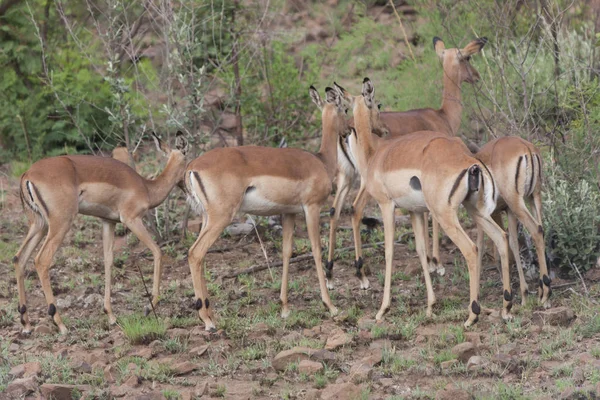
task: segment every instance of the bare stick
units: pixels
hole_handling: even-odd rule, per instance
[[[404,40],[409,50],[412,59],[416,64],[416,59],[414,55],[410,44],[403,24],[400,15],[399,15],[393,2],[393,0],[389,0],[389,2],[398,20],[399,24],[404,36]]]
[[[579,270],[576,265],[571,262],[570,258],[567,257],[567,259],[569,263],[575,270],[580,279],[583,286],[585,292],[587,297],[589,297],[589,292],[586,285],[584,280]]]
[[[135,264],[140,274],[143,285],[148,299],[153,313],[157,321],[158,319],[158,317],[155,311],[154,305],[152,303],[152,298],[145,283],[144,277],[140,267],[138,263],[136,262]]]

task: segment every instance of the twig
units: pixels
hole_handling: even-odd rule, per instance
[[[389,0],[389,2],[397,18],[404,36],[404,40],[409,50],[411,57],[416,64],[416,59],[414,55],[411,47],[403,24],[400,15],[399,15],[393,2],[393,0]]]
[[[155,311],[154,305],[152,303],[152,298],[149,292],[144,279],[143,274],[140,267],[138,263],[136,262],[135,264],[140,274],[143,285],[153,313],[157,321],[158,319],[158,317]]]
[[[585,292],[587,297],[589,297],[589,292],[585,283],[584,279],[581,274],[579,270],[576,265],[571,262],[570,258],[567,257],[567,259],[572,268],[574,268],[581,281],[582,284]]]
[[[267,268],[269,269],[269,272],[271,276],[271,280],[274,281],[273,273],[271,269],[267,253],[256,226],[256,222],[252,219],[252,224],[257,237],[258,238],[261,249],[265,258]]]

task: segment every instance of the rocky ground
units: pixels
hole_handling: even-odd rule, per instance
[[[196,235],[180,240],[176,238],[161,245],[165,254],[162,299],[155,316],[142,316],[147,300],[138,265],[149,287],[152,269],[151,254],[129,234],[118,237],[114,272],[113,309],[119,317],[119,325],[110,327],[102,311],[103,275],[100,223],[91,218],[79,217],[56,258],[50,277],[58,305],[70,333],[62,337],[47,319],[45,302],[38,278],[30,261],[26,284],[30,314],[36,329],[32,336],[21,336],[18,319],[16,284],[11,260],[27,230],[16,192],[17,180],[3,169],[0,244],[0,398],[88,398],[165,399],[228,398],[340,399],[435,398],[440,399],[597,398],[600,393],[600,359],[599,268],[586,274],[588,296],[578,282],[554,279],[553,308],[544,311],[535,301],[535,278],[530,281],[531,296],[525,306],[515,304],[513,322],[503,322],[499,317],[502,289],[499,275],[490,260],[482,278],[481,301],[484,310],[478,324],[467,330],[461,326],[467,316],[468,278],[465,263],[454,246],[443,241],[443,260],[447,274],[433,277],[437,299],[434,318],[425,318],[425,289],[410,233],[396,249],[392,308],[384,323],[378,324],[373,320],[382,299],[383,248],[365,249],[365,257],[372,270],[370,290],[360,290],[354,272],[352,251],[341,253],[335,267],[333,301],[343,314],[332,319],[321,304],[313,262],[307,256],[291,266],[290,300],[292,315],[286,320],[279,318],[280,260],[281,241],[278,226],[266,219],[258,219],[258,231],[272,268],[231,278],[224,276],[266,262],[254,229],[249,233],[231,231],[216,242],[206,260],[212,304],[217,316],[218,333],[206,333],[193,307],[193,291],[185,254]],[[297,221],[294,257],[311,251],[303,222]],[[344,214],[338,247],[352,246],[348,215]],[[142,326],[153,325],[152,334],[134,340],[132,320]],[[365,244],[383,241],[382,229],[377,228],[364,235]],[[327,216],[322,217],[322,241],[326,246]],[[397,233],[408,232],[399,215]],[[518,279],[513,273],[513,292],[518,293]],[[370,204],[369,215],[377,215],[377,208]],[[182,198],[172,202],[182,209]]]

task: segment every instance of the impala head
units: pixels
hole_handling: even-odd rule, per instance
[[[478,72],[470,63],[471,56],[480,52],[483,47],[487,42],[487,37],[478,38],[467,44],[464,48],[460,49],[456,48],[446,49],[443,41],[438,37],[433,37],[433,45],[435,50],[442,63],[444,72],[446,75],[459,85],[464,82],[473,84],[480,80],[480,76]]]
[[[322,118],[323,128],[326,129],[330,127],[336,130],[339,135],[345,137],[349,133],[345,116],[347,112],[347,107],[344,105],[341,97],[337,91],[330,87],[325,88],[326,96],[325,101],[323,101],[315,87],[311,85],[309,91],[310,96],[312,100],[322,112]]]
[[[388,130],[380,119],[380,110],[381,104],[377,103],[374,96],[375,90],[373,83],[369,78],[364,78],[361,95],[355,96],[351,95],[348,91],[335,82],[334,83],[334,87],[343,100],[343,102],[353,109],[354,121],[355,125],[357,121],[357,115],[362,116],[361,120],[369,120],[371,131],[381,136],[387,134]]]
[[[176,134],[175,145],[175,149],[172,149],[167,143],[162,140],[153,132],[151,132],[152,137],[154,140],[157,150],[161,153],[169,157],[174,156],[179,158],[184,159],[189,149],[189,144],[185,137],[184,133],[179,130]]]

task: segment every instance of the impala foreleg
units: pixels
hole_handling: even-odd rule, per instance
[[[105,287],[104,310],[108,317],[110,326],[116,323],[116,318],[112,312],[111,303],[112,265],[113,267],[114,251],[114,233],[116,224],[113,222],[103,221],[102,231],[104,256],[105,276]]]
[[[321,294],[322,302],[329,310],[332,316],[338,315],[338,310],[332,303],[328,292],[325,275],[323,269],[321,255],[320,226],[319,228],[320,207],[316,205],[310,205],[305,207],[305,215],[307,228],[317,272]]]
[[[288,290],[289,268],[289,263],[292,253],[292,240],[294,229],[294,214],[284,214],[282,217],[282,256],[283,264],[280,299],[282,304],[281,317],[286,318],[289,316],[290,312],[288,305]]]
[[[33,251],[41,241],[47,232],[47,226],[40,216],[35,215],[26,237],[13,259],[16,276],[19,301],[18,305],[18,309],[20,316],[20,321],[23,327],[22,333],[29,334],[32,330],[27,310],[25,287],[25,273],[26,265]]]
[[[360,225],[368,198],[368,194],[363,180],[362,179],[358,194],[353,204],[353,211],[351,220],[352,222],[353,233],[355,248],[355,260],[356,274],[361,283],[360,286],[361,289],[368,289],[370,284],[368,279],[366,276],[367,267],[363,265],[362,250],[362,245],[360,229]]]
[[[385,255],[385,270],[384,293],[382,304],[379,311],[376,316],[376,320],[379,321],[383,320],[384,315],[389,311],[391,304],[391,287],[393,272],[394,235],[395,231],[394,213],[395,207],[392,201],[379,204],[382,216],[384,227]]]
[[[410,214],[415,238],[416,250],[422,266],[427,292],[427,307],[426,314],[428,318],[433,316],[432,308],[435,303],[435,296],[430,275],[431,265],[432,260],[428,256],[425,241],[425,237],[427,237],[425,226],[426,221],[424,214],[411,212]]]
[[[329,239],[328,260],[325,269],[327,280],[328,288],[332,289],[333,287],[331,280],[332,278],[332,273],[334,262],[334,255],[336,243],[336,233],[341,212],[344,202],[352,183],[352,179],[341,170],[338,172],[337,187],[337,192],[331,209],[330,210],[330,228]]]

